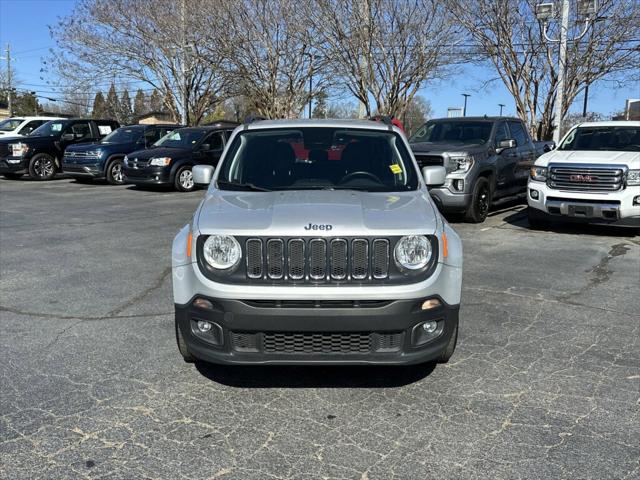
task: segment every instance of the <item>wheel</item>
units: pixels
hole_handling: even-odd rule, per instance
[[[472,194],[471,204],[465,214],[465,218],[468,222],[477,223],[482,223],[486,219],[491,203],[491,186],[488,179],[485,177],[478,177],[474,186]]]
[[[6,179],[15,180],[16,180],[22,177],[24,175],[21,173],[4,173],[3,175]]]
[[[177,172],[175,176],[174,185],[176,190],[184,192],[193,191],[195,187],[191,166],[185,166],[180,168]]]
[[[536,212],[534,208],[528,207],[527,210],[527,215],[530,228],[537,230],[542,230],[549,226],[549,221],[544,218],[544,215]]]
[[[445,349],[437,360],[438,363],[447,363],[452,356],[455,350],[457,344],[458,332],[458,325],[456,324],[454,331]]]
[[[110,162],[107,167],[106,172],[106,178],[108,183],[112,185],[124,185],[122,166],[123,167],[123,159],[115,159]]]
[[[57,168],[56,165],[55,160],[52,156],[43,153],[35,155],[31,160],[29,164],[29,174],[33,179],[40,180],[51,180],[55,176]]]
[[[182,356],[185,362],[189,363],[193,363],[196,359],[189,352],[177,322],[175,324],[177,345],[180,353]]]

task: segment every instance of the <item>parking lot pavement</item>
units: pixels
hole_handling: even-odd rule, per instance
[[[206,479],[383,479],[568,478],[619,479],[640,477],[640,345],[640,240],[633,232],[591,227],[554,227],[549,231],[530,231],[520,204],[494,211],[484,225],[455,224],[465,243],[465,266],[460,338],[456,354],[448,365],[401,368],[292,367],[272,368],[237,368],[184,364],[175,347],[168,252],[174,233],[188,221],[203,192],[184,194],[100,185],[80,185],[66,178],[46,183],[0,180],[0,327],[1,333],[0,478]]]

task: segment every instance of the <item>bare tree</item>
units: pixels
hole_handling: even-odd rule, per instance
[[[401,117],[411,100],[427,80],[444,77],[449,70],[448,66],[452,62],[451,45],[464,40],[457,32],[444,3],[434,0],[316,0],[318,4],[314,18],[317,36],[320,40],[319,48],[329,62],[331,77],[346,87],[364,106],[364,113],[368,116],[376,112]]]
[[[160,91],[165,100],[165,106],[177,120],[179,108],[186,113],[184,120],[189,124],[197,123],[222,100],[225,84],[220,63],[209,58],[206,62],[200,52],[205,44],[203,31],[191,28],[199,23],[195,19],[205,8],[206,0],[153,0],[80,0],[73,12],[50,29],[58,47],[55,62],[62,77],[73,83],[91,86],[97,78],[111,78],[115,75],[129,79],[139,80]]]
[[[309,88],[311,76],[318,90],[322,85],[322,78],[317,75],[321,59],[314,56],[312,38],[307,26],[309,22],[305,15],[305,4],[294,0],[211,0],[211,6],[207,10],[215,14],[200,17],[208,24],[221,22],[228,40],[222,48],[212,40],[206,42],[207,53],[206,58],[210,59],[224,57],[230,82],[235,88],[234,94],[246,98],[256,113],[274,118],[297,116],[313,95]],[[218,34],[214,27],[212,36]]]
[[[514,98],[517,115],[530,126],[531,133],[539,139],[551,138],[554,128],[554,106],[558,81],[557,62],[558,45],[544,40],[544,24],[535,17],[536,0],[469,0],[450,2],[451,8],[460,22],[469,32],[478,46],[478,51],[470,50],[472,54],[486,55],[496,69],[498,75]],[[629,79],[640,63],[640,4],[635,0],[600,0],[597,20],[583,39],[569,45],[562,112],[564,116],[578,94],[584,90],[585,86],[606,77],[619,81]],[[551,29],[550,36],[558,35]],[[577,30],[581,26],[574,22]]]

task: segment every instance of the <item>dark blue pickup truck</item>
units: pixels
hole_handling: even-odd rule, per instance
[[[125,156],[133,151],[145,149],[152,147],[154,143],[168,133],[182,126],[173,124],[158,124],[154,125],[132,125],[119,128],[96,143],[70,146],[65,150],[62,165],[63,172],[80,181],[104,178],[111,184],[116,185],[123,184],[122,166]]]

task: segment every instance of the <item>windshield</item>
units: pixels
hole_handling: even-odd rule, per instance
[[[157,147],[161,146],[163,147],[189,149],[192,148],[203,138],[207,131],[198,129],[179,129],[167,134],[153,145]]]
[[[219,173],[218,187],[222,189],[277,190],[347,189],[385,192],[415,190],[418,186],[418,179],[411,157],[399,135],[393,132],[323,127],[306,127],[308,128],[247,131],[236,136]]]
[[[136,143],[141,137],[144,131],[144,128],[138,127],[123,127],[115,130],[100,141],[101,144],[119,144]]]
[[[56,136],[60,135],[64,127],[67,122],[63,121],[49,121],[39,127],[30,134],[30,136]]]
[[[640,151],[640,127],[626,126],[611,126],[607,127],[578,127],[571,131],[558,150],[621,151],[629,151],[636,152]]]
[[[25,119],[15,118],[10,118],[0,122],[0,131],[12,131],[16,129],[24,120]]]
[[[488,142],[491,134],[492,126],[492,122],[484,121],[440,121],[438,122],[428,122],[419,129],[410,139],[410,143],[428,142],[437,143],[483,144]]]

